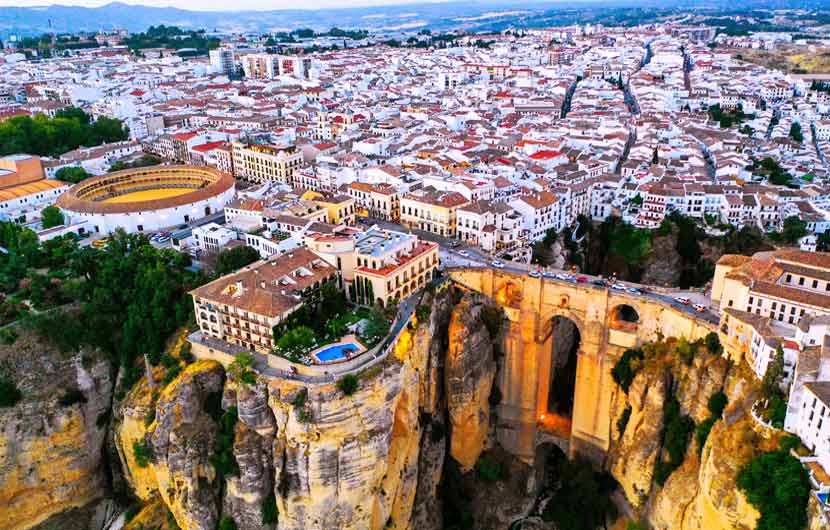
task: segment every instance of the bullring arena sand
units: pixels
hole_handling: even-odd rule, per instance
[[[178,196],[195,191],[190,188],[163,188],[161,189],[142,190],[128,193],[107,199],[101,202],[108,203],[121,203],[158,200]]]

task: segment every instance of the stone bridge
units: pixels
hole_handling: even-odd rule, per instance
[[[526,274],[482,268],[449,269],[449,276],[457,287],[485,295],[504,308],[509,325],[504,334],[504,355],[497,382],[502,397],[498,407],[497,439],[504,448],[528,463],[533,461],[537,445],[555,439],[572,456],[578,453],[600,463],[604,460],[615,432],[612,404],[617,388],[611,376],[611,369],[625,350],[664,337],[685,337],[691,341],[717,330],[715,325],[691,313],[680,310],[652,295],[638,295],[595,286],[531,277]],[[549,397],[555,370],[563,368],[552,361],[554,346],[562,318],[570,320],[578,331],[579,344],[576,353],[573,402],[570,417],[550,422]]]

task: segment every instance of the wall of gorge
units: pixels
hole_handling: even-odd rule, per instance
[[[107,487],[106,466],[102,453],[106,434],[113,383],[108,361],[97,352],[87,351],[74,355],[64,354],[24,332],[13,344],[0,346],[0,362],[6,375],[22,392],[22,400],[13,406],[0,408],[0,522],[5,530],[15,530],[29,528],[67,510],[84,506],[102,497]]]

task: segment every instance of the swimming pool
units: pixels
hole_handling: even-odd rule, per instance
[[[320,363],[326,363],[335,362],[347,359],[363,352],[365,348],[354,340],[350,340],[341,342],[323,347],[312,353],[313,357]]]

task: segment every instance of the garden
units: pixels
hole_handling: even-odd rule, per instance
[[[315,364],[310,352],[322,346],[337,342],[346,335],[353,334],[357,336],[363,345],[370,349],[379,343],[388,334],[392,321],[397,313],[397,304],[391,302],[386,308],[376,305],[370,308],[349,304],[343,292],[332,282],[323,284],[320,288],[305,295],[302,307],[295,311],[273,329],[276,346],[273,353],[294,362],[305,364]]]

